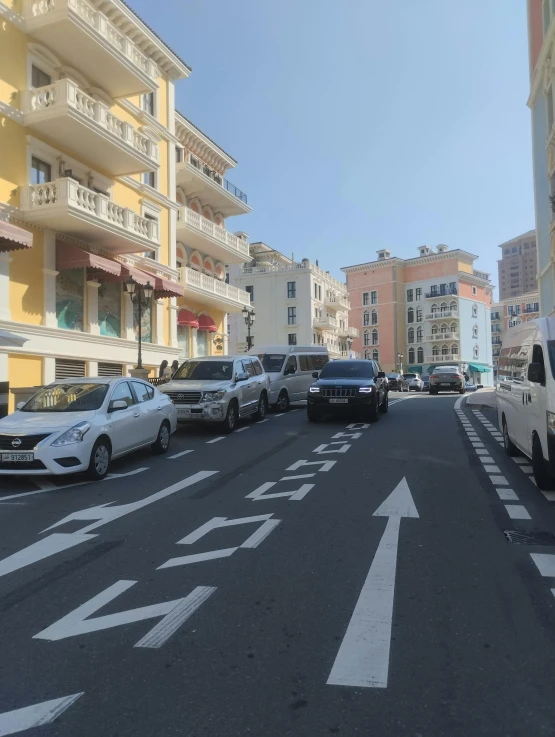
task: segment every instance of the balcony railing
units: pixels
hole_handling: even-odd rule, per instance
[[[336,310],[350,310],[350,303],[348,298],[340,295],[331,295],[327,294],[324,298],[324,303],[326,306]]]
[[[92,97],[83,91],[71,79],[62,79],[50,85],[39,88],[26,90],[23,94],[22,107],[26,125],[40,127],[52,139],[60,141],[70,148],[87,150],[87,157],[94,161],[100,157],[101,162],[108,171],[118,174],[131,173],[158,167],[159,154],[157,143],[136,129],[131,125],[112,114],[107,104]],[[118,155],[118,151],[114,146],[125,149],[123,160]],[[95,132],[97,136],[85,139],[89,129]],[[104,141],[108,141],[111,145],[103,148]],[[134,158],[129,161],[129,154]]]
[[[460,359],[459,354],[445,354],[441,355],[436,355],[426,356],[426,363],[449,363],[453,362],[457,364]]]
[[[443,340],[459,340],[459,334],[454,332],[448,332],[446,333],[440,332],[434,333],[426,336],[426,342],[439,342]]]
[[[439,311],[426,314],[425,317],[426,320],[438,320],[450,318],[458,318],[458,310],[452,310],[448,311],[441,312]]]
[[[430,299],[439,299],[443,297],[456,295],[458,294],[456,286],[448,289],[445,291],[437,292],[433,290],[424,294],[425,298]]]
[[[181,227],[185,227],[194,231],[199,235],[216,241],[222,248],[217,257],[226,260],[226,257],[231,255],[240,256],[239,261],[243,261],[249,258],[249,244],[216,224],[187,207],[182,207],[178,210],[177,223],[177,230]],[[208,248],[203,249],[208,252]]]
[[[475,270],[474,271],[473,273],[475,277],[488,281],[490,276],[488,273]]]
[[[524,314],[531,314],[538,313],[539,311],[539,304],[536,304],[535,307],[531,308],[525,308],[523,311]]]
[[[222,187],[231,194],[242,202],[247,204],[247,195],[209,166],[192,154],[189,154],[189,162],[196,168],[206,176]]]
[[[355,338],[359,337],[359,331],[357,328],[348,326],[338,327],[338,335],[342,337],[346,337]]]
[[[318,329],[337,329],[338,325],[337,319],[328,315],[326,316],[319,316],[313,318],[313,326]]]
[[[184,286],[192,288],[208,296],[221,299],[230,302],[234,302],[241,306],[250,306],[250,293],[233,286],[188,267],[181,267],[181,282]]]

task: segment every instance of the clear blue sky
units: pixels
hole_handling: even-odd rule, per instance
[[[386,247],[399,257],[414,257],[418,245],[443,243],[479,254],[478,268],[490,272],[497,284],[498,244],[534,227],[528,76],[526,13],[524,0],[341,0],[162,0],[129,0],[133,7],[194,70],[190,78],[177,84],[177,107],[240,163],[227,177],[248,195],[252,214],[227,220],[229,229],[247,231],[252,241],[261,240],[295,258],[308,257],[341,278],[340,267],[374,259],[376,249]]]

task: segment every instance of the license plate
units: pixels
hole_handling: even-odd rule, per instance
[[[186,415],[190,415],[191,413],[191,409],[189,408],[177,408],[177,413],[179,414]]]
[[[452,386],[448,383],[442,383],[441,386],[444,387],[449,387]]]
[[[347,404],[348,402],[348,398],[332,398],[328,401],[330,401],[330,403],[339,404]]]
[[[2,453],[2,462],[16,463],[21,462],[32,462],[34,459],[34,453]]]

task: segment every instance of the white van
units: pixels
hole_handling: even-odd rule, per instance
[[[504,336],[498,366],[497,406],[499,423],[503,433],[505,451],[511,457],[519,450],[531,459],[535,480],[539,488],[545,490],[555,488],[555,318],[551,317],[528,321],[508,330]]]
[[[306,399],[310,385],[314,382],[313,372],[321,370],[329,360],[329,354],[326,346],[310,346],[290,345],[284,346],[273,345],[253,348],[248,353],[258,356],[270,380],[269,399],[269,405],[282,412],[287,411],[292,402]]]

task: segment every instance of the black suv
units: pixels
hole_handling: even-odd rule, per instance
[[[310,421],[317,421],[327,414],[334,414],[340,412],[361,415],[365,420],[373,422],[379,420],[380,414],[388,411],[388,382],[385,374],[380,368],[377,362],[372,360],[338,360],[327,363],[318,376],[317,371],[312,375],[318,380],[310,387],[307,397],[307,416]]]

